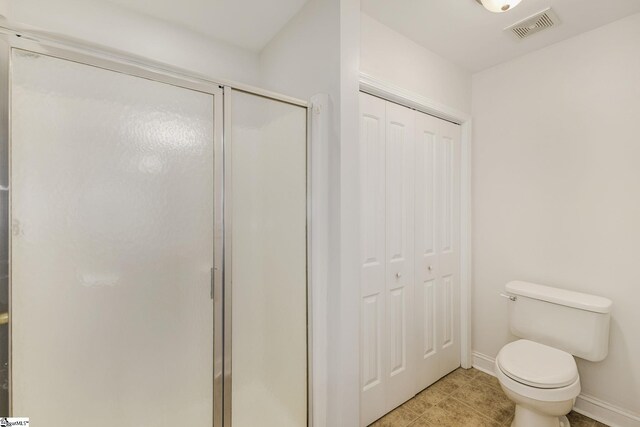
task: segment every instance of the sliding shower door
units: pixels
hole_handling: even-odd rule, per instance
[[[177,85],[172,80],[141,77],[20,50],[12,50],[11,133],[12,402],[14,416],[30,417],[34,425],[57,427],[158,426],[211,426],[213,422],[213,309],[211,275],[214,259],[214,142],[222,112],[221,92],[204,93]]]
[[[238,91],[225,92],[225,114],[229,111],[231,119],[225,133],[231,140],[225,139],[227,205],[225,209],[226,244],[225,293],[226,303],[225,348],[225,414],[231,413],[231,419],[225,418],[225,427],[299,427],[307,425],[307,235],[306,108]]]

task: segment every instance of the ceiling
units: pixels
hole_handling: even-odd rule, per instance
[[[515,8],[508,12],[499,14],[489,12],[473,0],[362,0],[362,10],[375,19],[441,56],[473,72],[482,70],[492,66],[622,18],[635,13],[640,13],[640,0],[524,0]],[[550,6],[555,10],[561,22],[559,26],[535,34],[526,39],[518,41],[509,34],[503,31],[504,28]]]
[[[131,10],[187,28],[215,39],[224,41],[237,46],[255,51],[260,51],[300,9],[308,0],[105,0]]]

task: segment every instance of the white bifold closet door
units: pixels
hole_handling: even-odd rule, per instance
[[[12,355],[13,415],[29,417],[35,426],[72,427],[212,425],[213,399],[213,305],[210,296],[214,236],[213,197],[214,113],[221,100],[214,95],[44,55],[14,50],[12,56],[11,106],[12,324]]]
[[[404,402],[460,365],[459,324],[459,290],[460,130],[459,126],[367,94],[360,94],[361,221],[361,425],[367,425]]]

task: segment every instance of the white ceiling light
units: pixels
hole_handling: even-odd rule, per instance
[[[512,9],[518,5],[522,0],[475,0],[484,6],[488,10],[495,13],[500,13],[505,12]]]

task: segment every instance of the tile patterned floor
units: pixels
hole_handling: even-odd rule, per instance
[[[505,396],[496,378],[478,370],[472,369],[467,370],[460,368],[440,380],[415,396],[415,397],[382,418],[373,423],[369,427],[501,427],[510,426],[512,421],[515,408],[513,403]],[[568,416],[572,427],[606,427],[605,425],[572,411]]]

